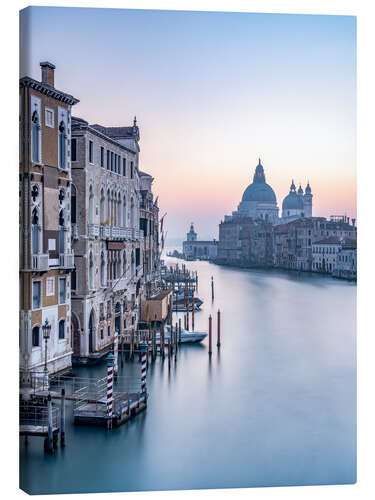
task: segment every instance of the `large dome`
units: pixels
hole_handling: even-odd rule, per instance
[[[304,210],[304,205],[302,197],[296,194],[296,192],[290,192],[284,199],[282,205],[283,210],[298,209]]]
[[[271,203],[276,205],[277,202],[275,194],[272,188],[265,181],[265,177],[263,168],[259,158],[259,162],[256,168],[255,173],[253,179],[253,183],[248,186],[244,192],[242,198],[242,202],[252,202]]]
[[[244,192],[242,197],[242,201],[250,201],[270,203],[276,203],[276,197],[274,192],[272,188],[266,183],[253,183],[248,186]]]

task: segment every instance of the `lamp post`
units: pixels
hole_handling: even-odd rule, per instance
[[[46,377],[48,375],[47,362],[47,342],[50,337],[51,325],[51,323],[50,325],[47,318],[43,326],[42,325],[43,337],[45,341],[45,360],[44,373]]]

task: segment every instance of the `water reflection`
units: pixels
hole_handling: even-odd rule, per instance
[[[352,284],[320,276],[269,271],[222,268],[205,262],[191,262],[187,266],[199,274],[199,295],[204,301],[201,311],[195,314],[195,331],[208,330],[208,315],[213,315],[213,353],[208,357],[208,339],[197,345],[181,345],[170,363],[159,356],[149,364],[147,384],[150,392],[147,410],[114,431],[98,428],[73,426],[71,419],[71,403],[67,404],[66,449],[58,449],[55,457],[44,456],[42,440],[32,439],[27,449],[21,439],[21,485],[32,493],[61,493],[107,491],[133,491],[161,489],[212,488],[308,484],[352,483],[356,477],[356,452],[355,301],[356,287]],[[137,356],[133,361],[125,361],[119,375],[140,374],[140,364]],[[105,364],[76,370],[80,376],[105,376]],[[221,308],[221,348],[216,347],[217,311]],[[211,275],[215,283],[215,300],[211,302]],[[174,322],[184,315],[179,313],[172,318]]]

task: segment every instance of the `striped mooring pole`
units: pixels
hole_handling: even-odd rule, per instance
[[[118,332],[119,331],[115,330],[114,337],[114,376],[117,377],[118,373]]]
[[[145,341],[143,341],[141,348],[141,394],[146,393],[146,384],[147,364],[147,345]]]
[[[107,429],[112,428],[113,406],[113,354],[109,353],[107,357]]]

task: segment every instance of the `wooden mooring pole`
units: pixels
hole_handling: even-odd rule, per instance
[[[194,299],[194,288],[192,291],[192,329],[194,332],[194,306],[195,308]]]
[[[60,416],[61,420],[60,425],[60,446],[63,447],[65,446],[65,388],[62,388],[61,393],[61,401]]]
[[[178,340],[180,345],[181,343],[181,318],[179,318],[179,338]]]
[[[211,288],[212,302],[214,299],[214,279],[212,275],[211,280]]]
[[[209,348],[208,353],[210,357],[212,353],[212,317],[210,314],[209,319]]]
[[[112,429],[113,407],[113,356],[110,352],[107,357],[107,397],[106,401],[107,413],[107,429]]]
[[[221,336],[220,327],[221,314],[219,309],[217,312],[217,347],[220,347],[221,343],[221,339],[220,334]]]
[[[53,452],[53,427],[52,406],[52,400],[50,392],[48,395],[47,402],[48,427],[47,450],[46,451],[50,454],[54,453]]]

